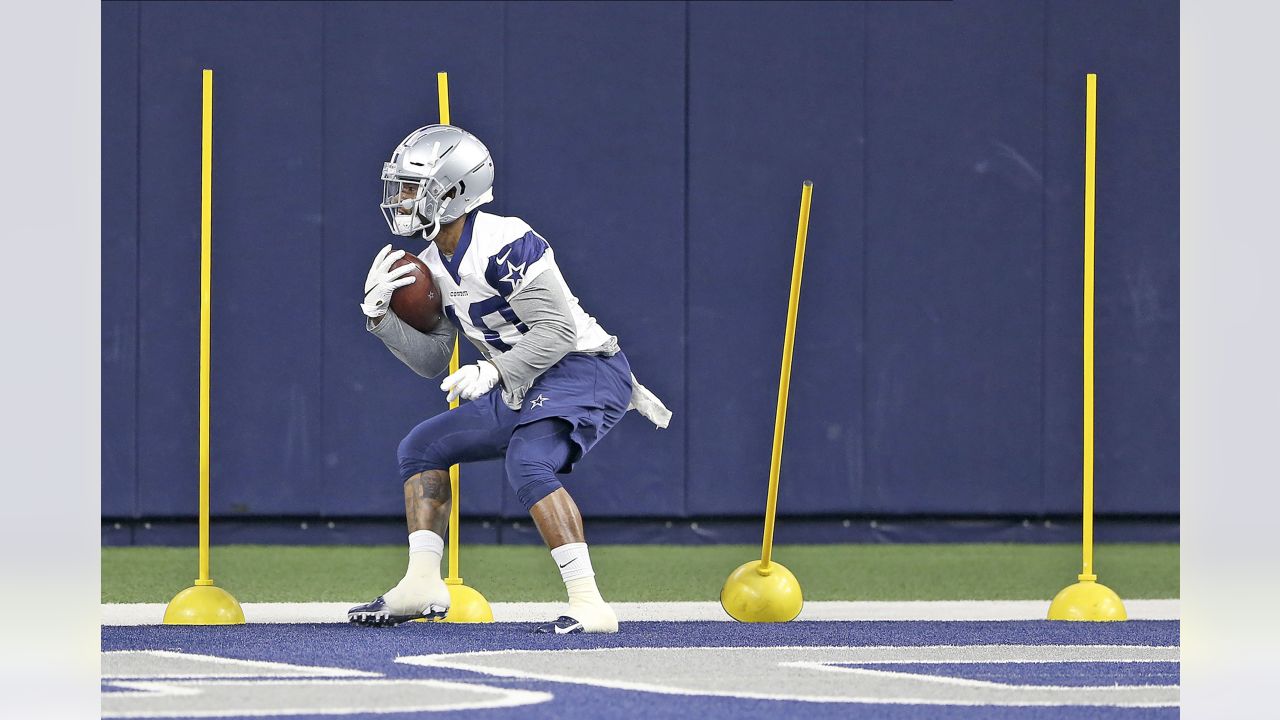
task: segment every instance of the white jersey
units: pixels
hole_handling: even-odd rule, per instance
[[[449,258],[443,257],[433,242],[420,256],[430,270],[442,298],[443,309],[450,321],[490,358],[500,355],[518,344],[528,328],[514,312],[509,301],[534,279],[547,272],[563,288],[576,332],[575,351],[586,352],[602,348],[614,340],[581,306],[565,283],[557,267],[551,246],[523,220],[476,211],[468,217],[454,254]]]

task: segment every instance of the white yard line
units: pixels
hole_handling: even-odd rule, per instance
[[[1049,603],[1048,599],[1041,601],[904,601],[897,602],[833,601],[806,602],[798,621],[930,620],[1039,620],[1045,618]],[[266,603],[244,603],[242,607],[248,623],[345,623],[347,609],[363,601],[348,602]],[[612,605],[621,621],[731,621],[717,602],[616,602]],[[101,604],[101,625],[160,625],[165,607],[162,603]],[[565,610],[564,603],[495,602],[491,604],[496,622],[533,622],[553,619]],[[1180,601],[1176,599],[1125,600],[1130,620],[1175,620],[1180,618]]]

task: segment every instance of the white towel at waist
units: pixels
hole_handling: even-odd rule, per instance
[[[627,410],[636,410],[644,417],[651,421],[659,429],[667,428],[673,414],[662,402],[659,398],[638,382],[633,373],[631,377],[633,388],[633,392]]]

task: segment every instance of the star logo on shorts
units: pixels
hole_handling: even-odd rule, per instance
[[[542,407],[545,402],[548,398],[541,394],[531,402],[530,406],[531,408]]]

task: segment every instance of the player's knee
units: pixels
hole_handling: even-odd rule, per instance
[[[506,454],[505,467],[508,480],[515,491],[519,501],[528,511],[539,501],[562,486],[556,476],[556,472],[564,461],[555,454],[547,452],[546,444],[528,440],[517,435],[512,437]]]
[[[431,442],[428,438],[424,438],[422,433],[417,429],[406,436],[400,443],[397,450],[397,456],[402,482],[417,474],[430,470],[446,469],[452,464],[446,456],[447,453],[440,442]]]

